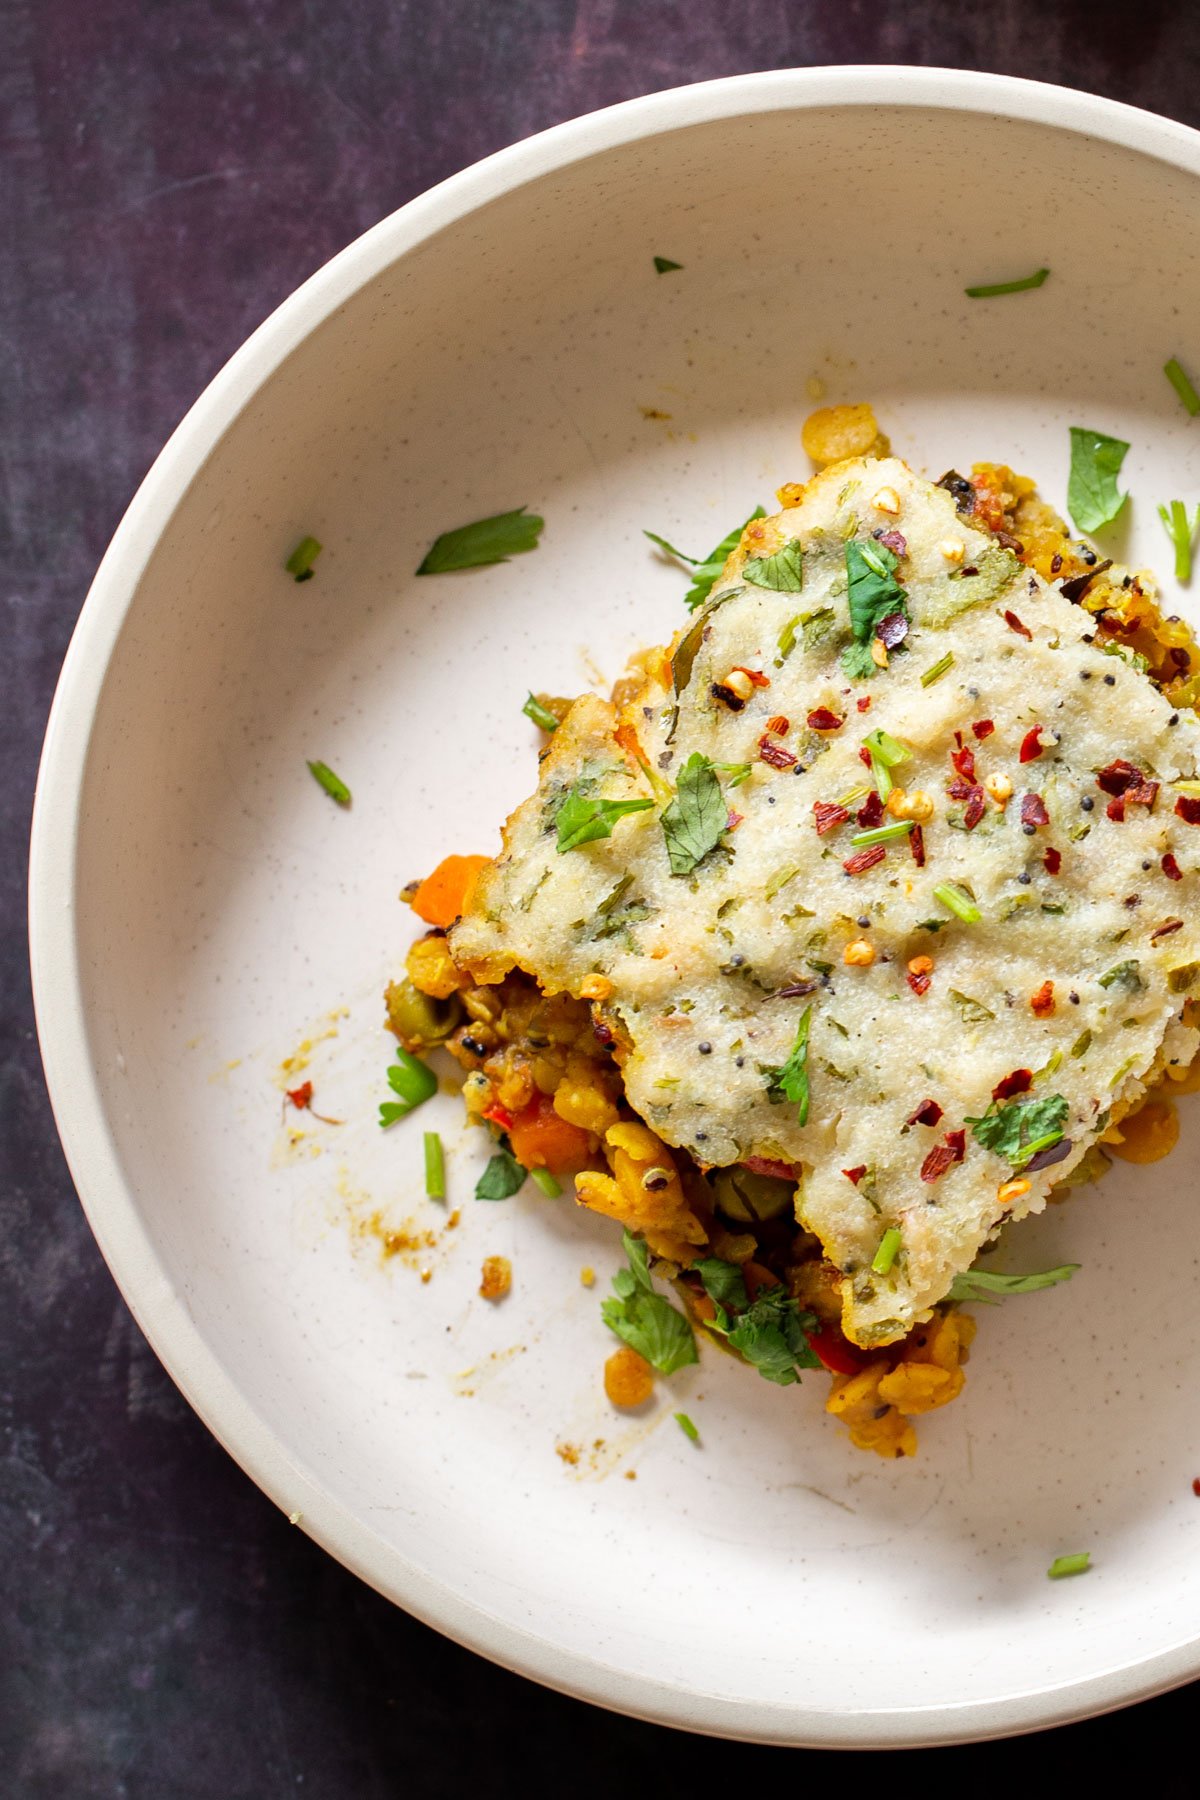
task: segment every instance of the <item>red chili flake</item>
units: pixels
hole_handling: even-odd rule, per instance
[[[976,778],[974,752],[969,746],[950,752],[951,762],[957,773],[969,782],[974,782]]]
[[[1171,918],[1166,920],[1153,931],[1150,938],[1150,942],[1155,942],[1160,938],[1171,934],[1183,928],[1184,920],[1177,918]]]
[[[945,1142],[952,1153],[954,1163],[963,1162],[965,1154],[965,1128],[946,1133]]]
[[[876,844],[856,852],[843,862],[843,867],[846,873],[853,876],[864,872],[886,857],[886,845]]]
[[[1192,1487],[1193,1494],[1200,1498],[1200,1477],[1193,1478]]]
[[[1035,1015],[1039,1017],[1047,1017],[1055,1011],[1054,991],[1054,982],[1048,979],[1030,999],[1030,1006]]]
[[[845,720],[827,707],[820,707],[808,713],[807,718],[807,725],[815,731],[830,732],[838,730]]]
[[[1140,784],[1144,778],[1141,770],[1124,759],[1117,759],[1096,773],[1097,785],[1105,792],[1114,796],[1124,795],[1130,788]]]
[[[856,816],[859,826],[865,828],[875,828],[882,823],[884,810],[883,804],[877,791],[871,791],[859,809]]]
[[[767,721],[767,731],[777,735],[784,735],[789,731],[790,721],[786,715],[776,715]]]
[[[1130,787],[1122,797],[1126,804],[1139,804],[1144,805],[1149,809],[1153,808],[1159,787],[1158,782],[1143,778],[1138,784]]]
[[[1013,611],[1006,610],[1003,615],[1008,628],[1031,642],[1032,634]]]
[[[992,1090],[992,1100],[997,1101],[1006,1100],[1029,1090],[1032,1085],[1032,1072],[1024,1067],[1013,1071],[999,1082]]]
[[[871,755],[869,749],[864,745],[860,747],[859,754],[860,759],[869,769],[871,766]]]
[[[1181,880],[1183,876],[1176,859],[1172,853],[1166,852],[1161,859],[1161,867],[1168,878],[1174,880]]]
[[[771,766],[781,769],[786,769],[796,765],[797,757],[784,746],[774,742],[764,734],[759,740],[759,759]]]
[[[306,1081],[294,1090],[286,1090],[286,1097],[297,1110],[304,1110],[310,1107],[313,1094],[313,1085],[311,1081]]]
[[[996,727],[991,719],[985,719],[972,724],[972,730],[977,741],[982,741],[994,733]]]
[[[949,797],[955,799],[965,799],[972,793],[974,784],[969,782],[963,776],[957,775],[948,783],[946,790]]]
[[[1123,822],[1125,818],[1125,800],[1123,796],[1119,796],[1109,801],[1106,810],[1107,817],[1115,822]]]
[[[857,698],[857,709],[860,713],[864,713],[870,708],[871,702],[871,696],[868,695]]]
[[[854,1184],[856,1187],[866,1172],[867,1165],[859,1165],[852,1168],[842,1170],[843,1175]]]
[[[1200,798],[1181,795],[1177,797],[1174,810],[1176,815],[1187,823],[1194,825],[1200,824]]]
[[[948,1144],[941,1144],[933,1147],[926,1156],[920,1168],[920,1178],[927,1183],[934,1183],[957,1161],[953,1148]]]
[[[771,683],[770,678],[761,672],[741,665],[734,665],[736,669],[747,677],[755,687],[769,687]]]
[[[744,816],[731,808],[728,812],[726,830],[733,831],[743,822]]]
[[[1035,725],[1023,738],[1019,754],[1019,761],[1023,764],[1039,758],[1042,754],[1044,747],[1039,739],[1043,728],[1039,725]]]
[[[914,861],[917,867],[921,868],[925,867],[925,850],[923,832],[921,824],[915,824],[908,837],[909,846]]]
[[[916,995],[921,996],[928,991],[931,984],[931,974],[926,971],[919,971],[915,972],[910,970],[906,974],[906,979],[911,989]]]
[[[775,1178],[795,1180],[795,1171],[793,1165],[779,1160],[754,1156],[743,1158],[742,1166],[754,1173]]]
[[[877,541],[891,550],[900,558],[907,554],[907,542],[904,536],[897,530],[893,528],[878,535]]]
[[[960,748],[963,746],[964,740],[963,733],[959,730],[956,729],[954,733],[955,744]]]
[[[823,836],[849,820],[850,814],[846,808],[838,804],[819,802],[813,804],[817,836]]]
[[[1043,858],[1043,865],[1047,873],[1053,876],[1060,872],[1062,861],[1062,853],[1056,848],[1050,847],[1045,850]]]
[[[1037,827],[1049,824],[1049,816],[1042,797],[1035,793],[1026,793],[1021,799],[1020,815],[1022,824],[1029,824]]]
[[[498,1102],[494,1102],[491,1106],[483,1111],[482,1117],[496,1124],[504,1131],[511,1131],[514,1122],[512,1114]]]
[[[877,625],[875,634],[887,650],[898,648],[908,635],[909,622],[905,614],[897,611],[882,618]]]
[[[928,1126],[934,1126],[938,1124],[943,1116],[943,1109],[935,1099],[929,1098],[923,1100],[905,1122],[910,1127],[917,1124]]]
[[[967,830],[971,830],[975,828],[983,817],[986,807],[983,787],[975,785],[970,789],[964,814],[964,824]]]

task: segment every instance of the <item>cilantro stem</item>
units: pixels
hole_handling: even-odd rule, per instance
[[[947,652],[942,658],[921,674],[920,679],[920,685],[924,688],[931,686],[941,678],[953,665],[955,660],[953,652]]]
[[[878,827],[864,830],[853,835],[850,841],[852,846],[857,847],[889,842],[904,836],[911,832],[915,821],[899,821]]]
[[[1061,1130],[1055,1130],[1037,1138],[1021,1147],[1019,1161],[1014,1163],[1014,1167],[1022,1167],[1041,1151],[1060,1143],[1064,1134]]]
[[[560,1184],[552,1173],[545,1167],[533,1167],[528,1172],[530,1176],[543,1195],[549,1198],[556,1198],[561,1196],[563,1190]]]
[[[531,691],[521,709],[522,713],[545,732],[552,733],[558,728],[559,720],[550,710],[543,705]]]
[[[285,561],[285,571],[292,574],[297,583],[313,578],[314,570],[313,566],[323,547],[321,543],[311,535],[306,535],[300,541]]]
[[[902,1242],[902,1233],[897,1227],[891,1227],[886,1230],[881,1240],[871,1264],[872,1272],[879,1275],[885,1275],[891,1270]]]
[[[351,791],[345,783],[327,764],[320,760],[310,761],[306,764],[314,778],[326,794],[339,805],[345,808],[350,806],[352,799]]]
[[[425,1132],[424,1137],[424,1163],[426,1196],[444,1201],[446,1195],[444,1155],[440,1134],[434,1132]]]
[[[1164,373],[1171,384],[1189,415],[1193,417],[1200,413],[1200,396],[1177,358],[1173,357],[1164,365]]]
[[[1055,1558],[1047,1571],[1048,1579],[1059,1579],[1089,1571],[1090,1565],[1090,1552],[1084,1552],[1061,1555]]]
[[[1190,517],[1183,501],[1173,500],[1165,505],[1160,505],[1157,510],[1169,538],[1175,549],[1174,573],[1177,580],[1184,583],[1190,578],[1192,541],[1200,520],[1200,505]]]
[[[700,1434],[698,1429],[689,1416],[683,1412],[676,1412],[672,1415],[680,1428],[693,1444],[699,1441]]]
[[[1046,280],[1050,272],[1048,268],[1040,268],[1027,277],[1000,283],[967,287],[964,291],[967,296],[973,298],[985,298],[996,297],[1039,288]]]
[[[434,1095],[437,1089],[437,1078],[434,1072],[420,1059],[398,1044],[394,1060],[387,1070],[388,1083],[398,1101],[380,1103],[380,1125],[385,1128],[410,1113]]]
[[[868,748],[886,766],[890,768],[911,759],[912,751],[881,728],[869,734],[865,741]]]
[[[956,883],[944,883],[936,886],[933,891],[935,898],[952,913],[965,923],[971,924],[979,922],[983,915],[972,897]]]

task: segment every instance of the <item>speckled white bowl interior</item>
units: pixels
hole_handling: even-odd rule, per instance
[[[805,465],[798,436],[813,380],[834,400],[870,398],[900,453],[932,474],[985,457],[1011,461],[1063,496],[1069,422],[1127,437],[1131,502],[1105,548],[1166,567],[1155,501],[1200,498],[1200,436],[1160,373],[1171,353],[1200,367],[1200,140],[1181,128],[1075,93],[971,75],[874,68],[754,76],[656,96],[545,134],[463,174],[379,226],[297,292],[220,375],[166,448],[105,558],[68,659],[47,742],[33,848],[33,946],[40,1028],[60,1127],[87,1212],[118,1281],[165,1364],[233,1454],[300,1525],[395,1600],[489,1656],[596,1701],[692,1728],[782,1741],[852,1745],[933,1742],[1032,1728],[1136,1697],[1200,1672],[1200,1453],[1194,1113],[1171,1163],[1111,1178],[1013,1237],[1009,1266],[1081,1261],[1071,1285],[984,1312],[965,1399],[922,1425],[918,1459],[894,1466],[856,1452],[823,1413],[824,1378],[781,1391],[707,1352],[633,1421],[605,1407],[598,1297],[620,1255],[613,1233],[565,1199],[471,1200],[484,1152],[451,1089],[387,1135],[374,1122],[389,1052],[379,997],[413,930],[397,889],[448,851],[495,848],[499,821],[533,783],[536,735],[519,711],[529,685],[565,692],[615,675],[632,645],[667,638],[681,618],[682,577],[652,554],[643,526],[701,552]],[[502,567],[417,581],[412,572],[437,531],[523,503],[546,516],[541,548]],[[281,1066],[305,1058],[320,1110],[345,1124],[282,1126]],[[444,1134],[457,1230],[422,1196],[422,1127]],[[972,303],[964,284],[1024,274],[1045,262],[1054,273],[1040,292]],[[476,1295],[482,1256],[510,1255],[515,1289],[499,1308]],[[355,790],[350,813],[333,807],[304,771],[309,756],[328,760]],[[302,532],[325,542],[315,579],[298,587],[280,565]],[[1095,1562],[1086,1578],[1047,1582],[1052,1557],[1087,1547]],[[381,1228],[418,1240],[410,1252],[382,1255]],[[702,1427],[699,1449],[670,1420],[680,1406]]]

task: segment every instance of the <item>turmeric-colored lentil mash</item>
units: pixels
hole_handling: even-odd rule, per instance
[[[974,1328],[963,1299],[1049,1284],[1070,1270],[997,1278],[975,1262],[1011,1224],[1104,1170],[1111,1154],[1145,1162],[1167,1152],[1178,1132],[1170,1096],[1195,1086],[1191,994],[1200,991],[1200,919],[1191,892],[1200,871],[1200,653],[1184,623],[1161,615],[1152,578],[1115,567],[1069,530],[1026,479],[997,464],[928,482],[891,455],[868,406],[814,414],[803,439],[820,472],[779,492],[780,512],[751,521],[669,646],[639,653],[610,697],[536,698],[547,733],[535,790],[506,823],[499,857],[450,857],[408,896],[431,930],[409,950],[406,979],[388,990],[388,1023],[410,1053],[442,1043],[465,1070],[464,1103],[517,1168],[574,1178],[577,1201],[623,1226],[629,1255],[604,1318],[660,1374],[694,1360],[698,1332],[783,1385],[822,1365],[834,1378],[827,1404],[857,1445],[890,1457],[914,1453],[913,1418],[956,1397]]]

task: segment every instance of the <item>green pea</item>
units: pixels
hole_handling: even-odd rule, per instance
[[[446,1000],[438,1000],[424,994],[406,977],[388,987],[386,999],[389,1024],[406,1046],[416,1050],[432,1047],[443,1042],[459,1024],[463,1016],[462,1002],[457,994]]]
[[[740,1223],[758,1224],[784,1214],[793,1204],[794,1184],[784,1179],[758,1174],[741,1167],[716,1170],[711,1177],[717,1206],[727,1219]]]

